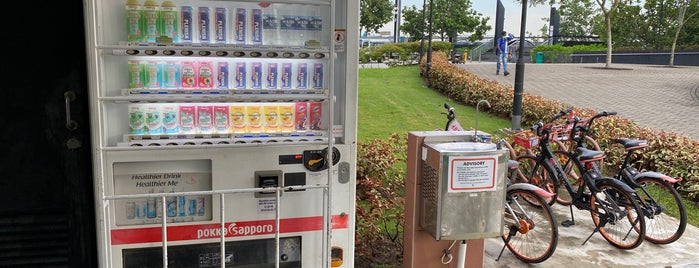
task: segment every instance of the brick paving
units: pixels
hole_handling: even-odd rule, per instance
[[[671,68],[666,66],[622,64],[612,64],[612,69],[603,69],[604,64],[538,64],[526,63],[524,70],[525,75],[523,86],[525,94],[538,95],[548,99],[554,99],[574,106],[601,111],[617,111],[619,116],[632,120],[642,127],[673,132],[699,140],[699,117],[699,67],[682,66]],[[508,63],[509,76],[495,75],[496,62],[469,62],[456,65],[485,79],[490,79],[514,87],[516,71],[516,63]]]

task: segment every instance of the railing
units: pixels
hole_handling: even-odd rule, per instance
[[[490,39],[484,39],[482,44],[476,47],[469,50],[468,53],[468,57],[469,61],[473,61],[475,60],[480,61],[481,55],[489,50],[493,48],[493,38],[488,38]]]

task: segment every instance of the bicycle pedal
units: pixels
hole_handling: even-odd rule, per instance
[[[569,227],[575,225],[575,222],[571,220],[565,220],[561,222],[561,225],[565,227]]]

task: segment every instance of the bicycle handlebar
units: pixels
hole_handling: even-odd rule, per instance
[[[531,127],[531,130],[537,134],[538,136],[542,136],[542,131],[544,131],[550,128],[551,127],[553,122],[554,122],[563,116],[569,113],[573,110],[574,106],[572,106],[560,111],[555,115],[545,124],[541,122],[539,122],[535,124]],[[548,126],[544,129],[543,130],[541,129],[545,127],[544,126]]]
[[[618,113],[611,110],[611,112],[604,111],[595,115],[589,119],[587,125],[579,126],[578,123],[582,120],[576,116],[572,119],[565,121],[569,124],[573,123],[573,132],[579,131],[582,132],[578,136],[572,138],[579,144],[584,145],[586,135],[592,128],[593,121],[598,118],[603,117],[615,115]]]

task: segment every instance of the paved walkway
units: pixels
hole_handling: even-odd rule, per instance
[[[660,130],[673,131],[699,140],[699,123],[694,120],[699,119],[699,67],[684,67],[670,68],[659,66],[612,64],[613,70],[600,69],[604,64],[525,64],[524,90],[526,94],[539,95],[549,99],[555,99],[571,105],[602,111],[616,111],[621,116],[634,121],[640,126]],[[615,248],[597,232],[585,245],[581,244],[594,229],[589,213],[574,208],[575,219],[578,224],[570,227],[559,226],[559,241],[557,249],[553,256],[543,263],[528,265],[518,260],[506,248],[500,261],[495,261],[503,245],[501,238],[486,238],[484,267],[565,267],[569,268],[612,267],[666,267],[699,268],[699,239],[699,227],[688,225],[684,235],[676,242],[666,245],[656,245],[646,241],[636,249],[622,250]],[[483,78],[514,86],[516,67],[514,63],[508,64],[509,76],[495,76],[495,62],[469,62],[457,65]],[[560,205],[553,205],[556,219],[566,219],[570,217],[570,210]]]
[[[623,64],[612,64],[612,69],[603,69],[604,64],[534,64],[526,63],[523,87],[526,94],[543,96],[548,99],[555,99],[574,106],[601,111],[617,111],[618,115],[636,122],[639,126],[659,130],[672,131],[699,140],[699,100],[699,67],[675,67]],[[458,66],[483,78],[514,86],[516,67],[515,63],[508,64],[509,76],[495,75],[496,62],[467,62]]]

